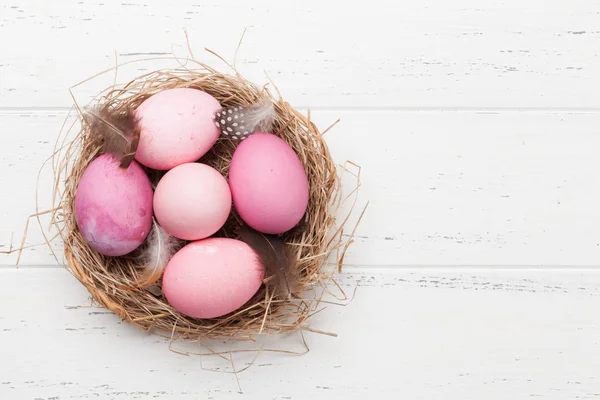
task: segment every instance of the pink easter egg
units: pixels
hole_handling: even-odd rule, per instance
[[[245,243],[238,240],[226,238],[210,238],[190,243],[182,248],[172,257],[165,270],[162,283],[163,291],[169,303],[181,313],[194,318],[216,318],[237,310],[252,298],[261,286],[264,274],[264,268],[255,252]]]
[[[168,170],[180,164],[196,161],[212,147],[219,135],[219,131],[214,122],[213,116],[221,107],[218,101],[210,95],[202,91],[189,88],[177,88],[161,91],[145,100],[136,111],[136,116],[139,120],[141,130],[139,144],[134,158],[147,167],[160,170]]]
[[[240,216],[248,225],[258,231],[269,234],[279,234],[289,230],[299,223],[307,208],[309,196],[309,184],[303,165],[293,149],[282,139],[272,134],[266,133],[254,133],[239,144],[232,157],[229,173],[229,182],[233,199],[234,205]]]
[[[225,223],[231,210],[232,201],[230,189],[224,177],[216,170],[204,164],[198,163],[188,163],[177,166],[166,173],[159,182],[155,190],[154,199],[154,212],[159,223],[168,233],[179,238],[187,240],[196,240],[208,237],[218,231]]]
[[[125,170],[121,169],[117,160],[109,154],[103,154],[91,162],[87,167],[78,185],[75,198],[75,217],[80,233],[89,245],[98,252],[107,256],[120,256],[131,252],[143,243],[151,228],[153,208],[152,200],[153,196],[151,184],[146,174],[135,161]]]

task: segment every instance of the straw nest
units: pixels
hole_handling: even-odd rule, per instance
[[[150,96],[162,90],[182,87],[197,88],[215,97],[224,107],[249,105],[265,95],[274,101],[277,115],[273,133],[284,139],[297,153],[309,178],[310,192],[308,208],[302,223],[282,237],[295,249],[301,280],[302,292],[292,298],[279,298],[264,285],[254,297],[240,310],[220,318],[205,320],[189,318],[179,313],[168,304],[160,289],[160,281],[148,288],[134,285],[143,270],[135,254],[121,257],[104,257],[90,248],[78,230],[74,213],[74,198],[78,184],[87,165],[101,153],[101,145],[89,135],[88,127],[84,122],[75,139],[65,144],[56,174],[57,186],[64,181],[64,189],[60,189],[58,210],[54,214],[53,221],[59,226],[64,243],[64,251],[68,267],[99,304],[114,312],[123,320],[145,331],[166,335],[174,339],[198,340],[211,339],[254,340],[256,335],[288,333],[298,330],[319,331],[308,326],[307,320],[316,310],[324,291],[333,284],[331,268],[323,268],[332,257],[338,261],[340,266],[349,243],[342,240],[342,227],[345,221],[335,222],[335,213],[341,202],[340,177],[322,134],[310,119],[310,112],[306,116],[295,110],[280,97],[276,99],[267,88],[253,84],[237,73],[230,75],[221,73],[199,62],[195,69],[183,68],[157,71],[138,78],[125,85],[111,87],[100,94],[96,101],[102,104],[110,104],[118,110],[134,109]],[[215,168],[227,177],[230,160],[237,142],[220,138],[211,151],[199,160]],[[234,209],[227,223],[215,236],[234,237],[241,222]],[[151,180],[155,185],[163,173],[147,169]]]

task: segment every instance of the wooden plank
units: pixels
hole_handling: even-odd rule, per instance
[[[312,351],[302,356],[261,353],[252,367],[238,376],[242,392],[250,399],[363,398],[397,399],[399,393],[408,398],[448,399],[481,398],[502,400],[541,397],[547,399],[594,398],[600,395],[600,382],[596,373],[600,367],[600,320],[596,311],[600,305],[600,276],[597,270],[492,270],[484,268],[458,269],[396,269],[356,270],[343,276],[341,286],[351,293],[358,283],[355,299],[345,307],[330,306],[313,320],[312,327],[337,332],[338,338],[311,334],[305,336]],[[64,269],[52,268],[14,270],[4,267],[0,272],[0,358],[0,397],[14,399],[142,399],[165,398],[188,399],[209,398],[230,399],[239,398],[238,387],[229,362],[212,357],[184,356],[169,351],[168,340],[145,334],[119,322],[116,317],[102,309],[88,306],[87,292]],[[287,338],[270,337],[266,342],[272,347],[294,350],[302,349],[300,337],[293,335]],[[235,367],[242,368],[254,359],[253,354],[235,354]],[[173,347],[179,351],[201,351],[201,346],[175,343]],[[230,352],[231,344],[209,343],[214,350]]]
[[[362,166],[362,184],[354,216],[349,222],[347,234],[367,201],[370,205],[357,231],[356,241],[346,259],[348,264],[365,266],[380,265],[598,265],[600,258],[600,182],[597,178],[600,162],[596,150],[600,144],[597,128],[600,124],[600,113],[530,113],[317,111],[312,117],[322,129],[341,116],[342,122],[326,135],[334,157],[340,164],[349,159]],[[0,117],[0,132],[16,132],[0,136],[0,166],[6,173],[0,175],[0,186],[18,191],[4,196],[1,210],[0,244],[7,248],[13,234],[15,243],[20,239],[26,217],[35,212],[35,179],[44,158],[51,154],[55,139],[65,116],[40,112],[3,113]],[[46,247],[27,249],[22,260],[25,265],[56,264]],[[49,209],[52,178],[50,168],[45,168],[40,181],[40,210]],[[39,229],[33,229],[28,242],[34,244],[43,241]],[[344,191],[349,194],[356,182],[346,175]],[[0,257],[0,264],[14,264],[14,257]],[[349,210],[345,206],[340,215]]]
[[[266,70],[289,101],[300,107],[503,108],[599,108],[600,64],[600,3],[593,0],[575,0],[567,5],[561,0],[520,1],[430,0],[414,2],[374,0],[367,7],[356,2],[343,3],[309,0],[295,3],[266,0],[243,2],[182,0],[164,8],[164,2],[155,0],[132,0],[125,3],[70,0],[51,5],[41,0],[22,2],[4,0],[0,7],[0,38],[19,38],[0,42],[0,107],[63,107],[71,104],[68,88],[104,69],[114,67],[116,53],[119,63],[144,58],[188,55],[183,30],[187,28],[196,57],[223,68],[223,64],[202,50],[205,46],[217,51],[231,62],[243,30],[249,28],[237,58],[237,65],[243,74],[257,83],[267,83]],[[113,83],[113,74],[97,79],[78,90],[78,100],[83,101]],[[121,69],[119,80],[125,80],[157,68],[177,65],[156,61]]]

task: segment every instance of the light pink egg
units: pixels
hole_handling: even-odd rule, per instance
[[[290,230],[301,220],[307,208],[309,196],[309,187],[307,177],[302,164],[295,152],[284,140],[272,134],[264,133],[255,133],[240,143],[232,157],[229,174],[229,182],[235,207],[242,219],[255,230],[269,234],[278,234]]]
[[[143,243],[150,230],[152,222],[152,202],[153,194],[151,184],[146,174],[135,161],[125,170],[121,169],[117,160],[110,155],[104,154],[92,161],[87,167],[79,183],[75,198],[75,217],[81,234],[88,244],[99,253],[109,256],[120,256],[129,253]]]
[[[218,171],[204,164],[198,163],[186,163],[178,166],[167,172],[160,180],[155,190],[154,199],[154,212],[159,223],[168,233],[179,238],[187,240],[196,240],[208,237],[218,231],[225,223],[231,210],[232,199],[230,190],[226,180]]]
[[[237,310],[253,297],[261,286],[264,274],[264,268],[255,252],[245,243],[238,240],[223,238],[209,238],[188,244],[173,256],[165,270],[162,283],[163,291],[169,303],[181,313],[194,318],[216,318]]]
[[[150,168],[161,170],[167,170],[181,164],[196,161],[212,147],[219,135],[219,131],[214,122],[213,116],[221,107],[218,101],[210,95],[202,91],[188,88],[177,88],[162,91],[150,97],[142,103],[136,111],[141,127],[140,141],[135,156],[136,160]]]

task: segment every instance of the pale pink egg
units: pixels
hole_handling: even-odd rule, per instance
[[[139,119],[141,130],[139,143],[135,156],[136,160],[150,168],[161,170],[167,170],[181,164],[196,161],[212,147],[219,135],[219,131],[214,122],[213,116],[221,107],[218,101],[210,95],[202,91],[188,88],[176,88],[162,91],[150,97],[142,103],[136,111],[136,115]]]
[[[135,161],[125,170],[121,169],[117,160],[108,154],[104,154],[92,161],[87,167],[79,183],[75,198],[75,217],[81,234],[88,244],[99,253],[109,256],[120,256],[131,252],[143,243],[151,228],[153,208],[152,200],[153,196],[151,184],[146,174]]]
[[[237,310],[252,298],[261,286],[264,275],[264,268],[255,252],[245,243],[238,240],[223,238],[210,238],[190,243],[184,247],[173,256],[165,270],[162,283],[163,291],[169,303],[181,313],[194,318],[216,318]]]
[[[309,194],[309,186],[307,177],[302,164],[295,152],[284,140],[272,134],[264,133],[254,133],[239,144],[232,157],[229,173],[229,182],[235,207],[242,219],[255,230],[269,234],[279,234],[289,230],[299,223],[305,213],[308,204]]]
[[[166,173],[159,182],[155,190],[154,199],[154,212],[159,223],[168,233],[179,238],[187,240],[196,240],[208,237],[218,231],[225,223],[231,210],[232,201],[230,189],[224,177],[216,170],[204,164],[198,163],[188,163],[177,166]]]

